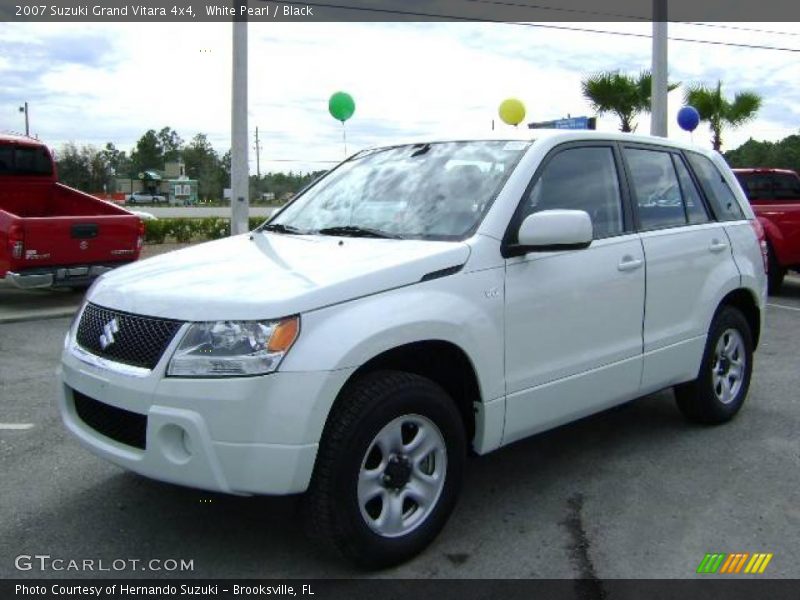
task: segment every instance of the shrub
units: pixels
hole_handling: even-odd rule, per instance
[[[173,223],[171,229],[172,234],[178,243],[186,243],[191,241],[195,235],[197,228],[196,219],[172,219]]]
[[[145,241],[149,243],[158,244],[164,243],[167,233],[168,225],[167,220],[158,220],[156,221],[145,221]]]
[[[187,243],[193,241],[204,241],[221,239],[230,235],[230,220],[226,218],[212,217],[205,218],[165,218],[154,221],[145,221],[145,242],[153,244],[160,244],[165,242],[168,238],[179,243]],[[249,223],[250,229],[253,229],[262,223],[264,219],[257,217],[251,217]]]

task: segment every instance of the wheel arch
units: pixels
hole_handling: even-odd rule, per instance
[[[785,242],[783,234],[780,228],[772,221],[765,217],[758,217],[758,219],[764,229],[766,241],[773,251],[780,264],[784,261]]]
[[[475,404],[482,401],[481,391],[477,371],[468,354],[459,346],[452,342],[439,339],[428,339],[403,344],[384,351],[367,360],[351,374],[339,391],[329,412],[329,417],[337,405],[345,400],[347,388],[359,378],[371,372],[382,370],[393,370],[413,373],[429,379],[439,385],[453,400],[461,416],[467,440],[472,441],[476,432]]]
[[[744,288],[739,288],[730,292],[722,298],[715,313],[715,317],[724,306],[731,306],[738,309],[743,314],[749,325],[753,336],[753,349],[757,348],[760,339],[761,331],[761,310],[758,305],[757,300],[754,294],[751,290]]]

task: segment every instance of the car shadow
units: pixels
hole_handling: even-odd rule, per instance
[[[36,529],[33,539],[51,555],[72,556],[84,545],[107,562],[124,557],[194,560],[194,571],[177,573],[124,570],[106,576],[153,577],[351,577],[364,573],[316,547],[303,533],[300,516],[301,497],[242,497],[204,492],[154,481],[121,470],[94,483],[66,490],[57,508],[37,517],[34,524],[20,524],[25,530]],[[664,453],[688,426],[671,401],[671,392],[661,392],[515,443],[494,453],[468,460],[464,490],[451,524],[459,521],[459,515],[484,514],[488,494],[500,499],[503,506],[534,505],[550,486],[578,479],[601,469],[605,456],[637,453],[642,444],[665,447]],[[77,577],[98,575],[78,572],[68,574]],[[392,569],[379,575],[392,576]]]
[[[785,277],[784,282],[778,294],[771,295],[769,300],[775,300],[783,298],[788,298],[798,300],[800,300],[800,275],[794,273],[790,273]]]

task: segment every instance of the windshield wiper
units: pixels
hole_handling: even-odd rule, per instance
[[[267,231],[279,233],[290,234],[301,234],[306,233],[293,226],[280,223],[269,223],[261,226],[257,231]]]
[[[346,226],[338,226],[323,228],[317,231],[316,234],[337,236],[358,237],[387,238],[394,239],[403,239],[402,236],[377,229],[348,225]]]

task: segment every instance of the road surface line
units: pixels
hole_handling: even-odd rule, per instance
[[[28,430],[33,428],[35,424],[29,423],[22,423],[18,424],[6,423],[0,423],[0,430]]]
[[[767,306],[785,309],[788,310],[800,312],[800,308],[783,305],[781,304],[767,303]]]

